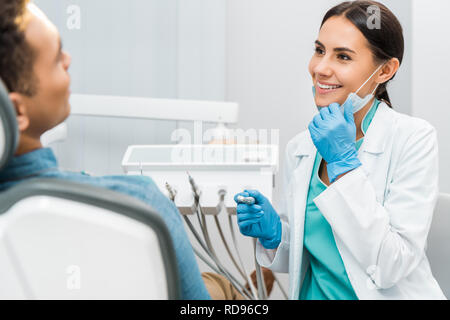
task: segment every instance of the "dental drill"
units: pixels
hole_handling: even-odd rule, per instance
[[[212,246],[207,227],[205,215],[203,213],[200,206],[200,198],[201,192],[194,180],[187,171],[189,182],[190,183],[194,196],[194,204],[193,208],[195,213],[196,213],[199,224],[202,230],[203,235],[207,246],[212,253],[215,257],[217,259],[218,259],[216,254]]]
[[[262,291],[258,288],[260,288],[259,284],[260,282],[264,282],[263,275],[261,271],[261,268],[258,263],[256,259],[255,260],[255,264],[257,273],[255,274],[257,275],[258,291],[261,298],[261,295],[267,297],[267,291],[264,285],[264,291]],[[240,203],[251,205],[256,203],[255,199],[252,197],[246,197],[239,195],[236,200]],[[288,298],[287,294],[280,282],[278,278],[274,273],[274,278],[282,293],[286,300]],[[234,240],[234,230],[232,226],[231,220],[231,216],[229,216],[229,220],[231,232],[233,238]],[[255,250],[255,258],[256,256],[256,239],[254,240]],[[235,245],[236,247],[236,242]]]
[[[240,267],[230,250],[227,242],[225,238],[219,221],[217,217],[218,216],[214,216],[215,222],[216,220],[216,225],[218,229],[223,243],[234,265],[241,275],[248,283],[254,297],[257,298],[257,292],[248,272],[247,272],[243,262],[240,256],[234,236],[232,234],[234,245],[240,265]],[[228,214],[228,211],[225,205],[225,199],[226,191],[222,188],[219,192],[219,203],[217,207],[217,210],[219,214],[223,212]]]
[[[222,266],[219,259],[217,255],[212,246],[207,227],[205,215],[200,205],[200,200],[201,192],[191,175],[187,172],[190,184],[194,195],[194,199],[195,203],[193,207],[194,208],[205,238],[206,244],[208,248],[212,254],[211,258],[214,258],[214,261]],[[231,273],[226,269],[222,267],[223,271],[225,272],[227,277],[230,281],[232,280],[244,291],[249,294],[247,289],[233,277]],[[201,216],[202,220],[200,223],[199,216]],[[238,289],[236,286],[235,284],[236,289]]]
[[[218,215],[223,212],[226,213],[227,211],[225,204],[225,198],[226,192],[224,189],[220,189],[218,193],[219,197],[219,203],[216,208],[217,213],[214,217],[215,223],[222,241],[227,252],[231,260],[238,271],[244,279],[246,279],[246,275],[236,261],[236,260],[233,254],[230,249],[223,233],[222,228],[220,222],[218,218]]]
[[[238,196],[237,197],[237,201],[241,203],[251,205],[255,204],[255,198],[251,197],[245,197],[240,195]]]
[[[210,249],[201,238],[195,228],[192,224],[189,218],[185,215],[182,215],[189,228],[199,244],[209,257],[214,263],[217,267],[217,269],[202,255],[198,251],[194,249],[195,254],[213,270],[217,273],[222,275],[227,278],[230,282],[243,297],[247,299],[254,300],[255,298],[250,292],[229,273],[223,266],[217,258],[215,254],[212,253]],[[169,197],[173,202],[176,196],[176,192],[166,181],[166,188],[169,193]],[[191,177],[193,183],[191,183],[194,189],[194,196],[199,198],[199,193],[195,183]],[[195,210],[198,218],[199,217],[197,209],[200,206],[194,205]]]
[[[262,272],[261,267],[257,261],[256,256],[256,243],[257,239],[253,238],[254,256],[254,260],[256,272],[257,287],[258,291],[258,295],[261,300],[266,300],[267,298],[267,292]],[[236,198],[239,203],[243,203],[248,205],[252,205],[256,203],[255,198],[251,197],[245,197],[240,195]]]
[[[255,253],[255,260],[256,278],[256,282],[258,285],[258,295],[261,300],[266,300],[267,298],[267,292],[266,287],[264,283],[264,278],[261,269],[261,267],[256,259],[256,239],[253,239],[253,249]],[[239,195],[236,200],[240,203],[244,203],[250,205],[255,204],[255,198],[251,197],[246,197]]]

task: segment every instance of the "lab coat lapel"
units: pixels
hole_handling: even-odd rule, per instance
[[[359,153],[379,154],[384,153],[387,141],[386,137],[392,132],[394,118],[391,113],[392,110],[384,103],[380,103],[380,104],[364,137],[364,140],[359,150]]]
[[[304,223],[306,203],[310,180],[317,150],[308,132],[305,138],[299,145],[294,155],[296,158],[296,166],[293,172],[295,185],[292,189],[292,199],[294,203],[293,209],[293,213],[290,217],[290,224],[293,228],[291,230],[290,270],[296,270],[290,273],[290,295],[291,299],[298,299],[300,287],[300,283],[303,273],[301,269],[302,261],[304,229]]]
[[[384,205],[385,193],[387,190],[385,187],[387,183],[390,161],[386,161],[382,158],[392,153],[386,149],[389,141],[393,137],[395,125],[393,111],[384,103],[381,102],[367,131],[362,144],[358,153],[358,156],[362,164],[363,169],[374,188],[378,202]]]

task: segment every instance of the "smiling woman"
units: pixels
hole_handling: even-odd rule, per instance
[[[330,9],[324,16],[309,67],[315,90],[315,102],[319,109],[307,129],[291,139],[286,148],[282,209],[279,213],[261,194],[254,205],[241,204],[237,208],[238,222],[242,233],[258,238],[257,258],[261,265],[278,272],[289,272],[290,299],[324,300],[334,299],[446,299],[433,276],[425,252],[427,237],[438,193],[438,150],[436,130],[427,121],[396,112],[390,105],[386,85],[395,75],[403,58],[404,42],[401,25],[391,11],[377,1],[358,1],[344,2]],[[371,23],[372,10],[375,6],[380,10],[380,20],[375,29]]]
[[[356,91],[361,84],[365,84],[361,89],[364,96],[376,89],[375,96],[378,100],[384,100],[391,108],[389,96],[386,89],[387,83],[393,79],[403,58],[404,48],[404,43],[402,27],[398,20],[392,12],[382,4],[372,1],[354,1],[342,3],[330,9],[325,15],[322,21],[319,37],[315,42],[315,53],[311,60],[309,68],[317,93],[316,104],[326,106],[333,102],[343,103],[350,92]],[[380,14],[377,28],[368,28],[370,8],[378,8]],[[382,64],[381,72],[366,84],[365,80]]]

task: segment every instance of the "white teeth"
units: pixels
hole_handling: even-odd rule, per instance
[[[322,84],[319,82],[317,82],[318,87],[322,88],[323,89],[335,89],[341,87],[340,85],[332,86]]]

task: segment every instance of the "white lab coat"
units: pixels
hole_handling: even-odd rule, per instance
[[[428,260],[425,254],[427,238],[438,193],[438,149],[436,131],[428,122],[395,111],[382,102],[377,110],[358,153],[362,166],[348,173],[330,186],[313,200],[332,228],[334,237],[350,281],[359,299],[446,299],[432,274]],[[279,211],[282,221],[282,239],[278,249],[266,250],[257,242],[257,258],[260,264],[277,272],[289,272],[289,299],[298,299],[300,288],[309,263],[308,254],[303,246],[305,208],[310,179],[317,150],[312,141],[308,129],[292,139],[287,145],[286,156],[283,209]]]

